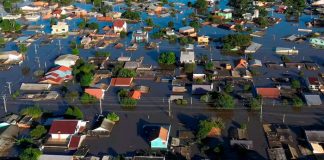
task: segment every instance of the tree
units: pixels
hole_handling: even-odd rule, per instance
[[[51,26],[57,24],[57,20],[55,18],[51,18],[50,20],[50,24]]]
[[[81,59],[79,59],[73,67],[73,71],[72,72],[75,78],[79,83],[80,81],[81,86],[89,86],[91,83],[93,79],[95,66],[92,64],[86,63]]]
[[[134,108],[137,104],[137,100],[127,97],[126,98],[122,98],[120,102],[122,107],[130,109]]]
[[[68,92],[65,94],[65,98],[69,101],[67,102],[73,102],[78,99],[79,95],[80,94],[76,91],[70,91],[72,92]]]
[[[248,106],[251,108],[249,109],[258,110],[261,108],[261,99],[257,98],[253,98],[249,99]]]
[[[85,93],[81,96],[80,100],[82,104],[92,104],[98,101],[96,98],[96,97],[90,95],[86,93]]]
[[[291,87],[294,89],[300,89],[301,87],[300,81],[296,79],[293,79],[291,82]]]
[[[189,24],[189,26],[193,27],[194,28],[196,29],[194,30],[198,30],[200,27],[200,23],[197,21],[191,21]]]
[[[95,22],[91,22],[93,23],[89,23],[87,26],[88,28],[94,30],[98,30],[99,28],[99,24]]]
[[[25,54],[26,53],[28,49],[26,45],[27,44],[21,44],[17,47],[19,48],[19,52]]]
[[[75,106],[71,106],[69,107],[68,107],[64,115],[65,117],[73,119],[77,119],[82,120],[84,116],[82,111],[80,110],[81,109]]]
[[[141,17],[139,12],[134,12],[130,10],[126,10],[126,11],[122,13],[121,17],[124,18],[134,20],[140,20]]]
[[[207,136],[213,127],[214,128],[224,129],[225,125],[222,119],[221,118],[217,118],[215,119],[207,120],[203,120],[199,121],[197,136],[198,139],[201,140],[207,137]]]
[[[222,41],[224,45],[223,44],[223,49],[228,50],[230,50],[236,47],[236,46],[241,47],[245,47],[249,45],[250,45],[252,38],[250,35],[240,34],[231,34],[229,35],[228,35],[223,38],[222,37]]]
[[[174,22],[173,21],[169,21],[168,24],[169,29],[170,28],[174,28]]]
[[[91,74],[85,74],[81,77],[80,81],[80,85],[83,87],[86,87],[90,85],[92,83],[93,79],[93,75]]]
[[[196,67],[196,64],[194,63],[185,63],[184,65],[184,69],[185,73],[193,73]]]
[[[39,149],[35,148],[26,148],[19,156],[20,160],[38,160],[38,159],[42,153],[41,152]]]
[[[20,148],[24,148],[31,147],[35,145],[33,139],[29,138],[21,138],[17,140],[16,139],[15,145],[19,146]]]
[[[96,58],[97,57],[110,57],[111,53],[110,52],[98,51],[95,53]]]
[[[197,0],[195,4],[194,2],[194,6],[193,4],[194,8],[195,8],[201,11],[206,10],[208,8],[208,4],[206,0]]]
[[[47,132],[46,128],[42,125],[37,125],[36,128],[35,128],[32,130],[31,130],[30,134],[32,138],[37,139],[41,138],[41,137],[47,133]]]
[[[120,38],[125,38],[127,35],[128,34],[124,31],[121,31],[120,34]]]
[[[20,113],[23,115],[30,116],[34,119],[40,118],[41,117],[43,113],[41,109],[38,105],[33,106],[29,107],[28,107],[21,110]]]
[[[153,22],[152,18],[147,18],[145,21],[145,24],[146,22],[147,26],[152,27],[154,26],[154,22]]]
[[[255,20],[256,24],[257,24],[262,28],[264,28],[268,26],[269,24],[268,18],[266,17],[259,17]]]
[[[84,19],[83,21],[78,24],[78,26],[80,29],[84,29],[86,27],[86,23]]]
[[[119,89],[118,96],[119,98],[123,98],[128,97],[129,93],[130,92],[126,89],[121,89],[120,91]]]
[[[115,122],[119,121],[120,118],[116,113],[112,112],[113,113],[109,113],[106,118],[111,121]]]
[[[228,84],[225,85],[224,90],[226,93],[230,93],[234,91],[234,89],[233,85],[228,83]]]
[[[136,77],[136,72],[133,70],[122,68],[118,73],[118,77],[129,78]]]
[[[214,104],[215,107],[218,107],[228,109],[234,108],[235,102],[233,97],[225,93],[218,93],[216,96],[216,102]]]
[[[80,53],[79,49],[75,48],[72,49],[72,54],[75,55],[79,55]]]
[[[249,91],[251,89],[251,85],[249,84],[244,84],[243,87],[244,92],[245,91]]]
[[[176,63],[176,56],[174,52],[164,52],[160,54],[158,61],[158,63],[162,64],[171,65]]]
[[[102,0],[93,0],[93,5],[96,7],[100,7],[102,3]]]
[[[297,96],[296,96],[292,98],[292,102],[293,106],[298,107],[302,107],[304,104],[303,100]]]
[[[4,19],[6,20],[0,20],[0,28],[1,28],[3,32],[16,32],[21,30],[21,25],[14,20],[10,20]]]
[[[205,95],[204,95],[200,97],[200,101],[204,102],[205,103],[209,103],[210,102],[212,98],[211,95],[207,94]]]

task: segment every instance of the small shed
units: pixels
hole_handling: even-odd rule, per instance
[[[307,105],[310,106],[319,105],[323,104],[322,103],[320,96],[316,94],[305,94],[303,95]]]

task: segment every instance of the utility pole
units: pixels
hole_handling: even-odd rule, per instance
[[[37,48],[36,44],[34,45],[35,55],[37,54]]]
[[[169,104],[169,109],[168,107],[169,111],[168,112],[170,118],[171,116],[171,106],[170,102],[171,104],[170,100],[171,99],[168,100]]]
[[[61,53],[61,41],[59,39],[59,50]]]
[[[37,55],[37,57],[35,57],[36,62],[38,63],[38,67],[41,68],[40,63],[40,59]]]
[[[6,102],[6,95],[3,95],[3,101],[4,105],[5,113],[7,113]]]
[[[284,113],[283,116],[282,123],[284,124],[285,123],[285,119],[286,115]]]
[[[8,84],[9,93],[11,96],[12,91],[11,93],[11,83],[13,82],[5,82]]]
[[[263,99],[261,97],[261,103],[260,116],[260,122],[262,122],[263,114]]]
[[[102,99],[100,99],[100,114],[101,116],[103,111],[102,110]]]
[[[191,99],[191,106],[192,104],[193,100],[192,102],[192,96]]]

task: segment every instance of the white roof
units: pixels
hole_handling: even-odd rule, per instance
[[[315,94],[305,94],[304,96],[307,104],[308,106],[317,105],[321,105],[322,103],[320,96]]]
[[[22,83],[21,88],[20,86],[20,90],[27,90],[25,91],[29,90],[31,91],[34,90],[49,90],[51,88],[51,84],[46,84],[30,83]]]
[[[62,55],[57,58],[56,59],[54,63],[57,65],[59,65],[69,67],[75,64],[76,62],[79,58],[80,57],[75,55],[69,54],[65,54],[67,55]]]
[[[41,155],[38,159],[39,160],[73,160],[73,156],[71,155],[52,155],[45,154]]]

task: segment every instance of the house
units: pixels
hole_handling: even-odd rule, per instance
[[[130,40],[134,43],[137,43],[148,42],[149,39],[148,32],[140,30],[136,30],[138,31],[134,31],[132,35],[132,40]]]
[[[199,45],[207,46],[209,43],[209,36],[200,36],[197,38],[198,44]]]
[[[213,91],[214,87],[213,89],[213,83],[209,83],[211,84],[192,84],[192,94],[206,94],[208,92]]]
[[[171,127],[171,125],[167,126],[161,126],[158,131],[157,133],[151,133],[153,134],[151,140],[150,139],[151,148],[154,149],[167,149],[168,147],[169,136]]]
[[[127,23],[125,21],[121,20],[115,20],[113,23],[113,28],[115,33],[119,33],[123,31],[123,32],[127,32]]]
[[[26,6],[22,6],[21,8],[20,6],[20,10],[24,12],[36,12],[40,11],[41,7]]]
[[[306,79],[306,83],[308,87],[309,90],[314,91],[318,91],[322,85],[322,84],[319,79],[318,77],[307,77]]]
[[[17,125],[8,125],[4,126],[0,126],[0,156],[2,157],[6,157],[9,155],[7,155],[10,149],[14,146],[19,134],[19,129]]]
[[[104,99],[104,94],[105,94],[103,89],[97,88],[87,88],[85,89],[85,93],[86,93],[94,97],[95,97],[100,100],[100,99]]]
[[[129,94],[130,98],[138,100],[141,99],[141,92],[139,91],[133,90],[135,91],[131,91]]]
[[[100,125],[101,126],[99,126],[91,131],[92,134],[103,136],[109,136],[112,131],[113,128],[116,122],[110,121],[109,119],[105,118],[104,117]]]
[[[20,89],[22,91],[43,91],[50,90],[52,86],[51,84],[46,84],[30,83],[22,83]]]
[[[195,32],[196,33],[194,28],[190,26],[187,26],[179,28],[179,33],[183,34],[184,35],[195,36]]]
[[[59,22],[55,25],[52,25],[52,29],[51,34],[64,34],[69,32],[69,27],[67,23],[65,22]]]
[[[80,147],[82,142],[86,137],[86,135],[72,135],[69,141],[68,146],[67,146],[69,150],[76,150]]]
[[[308,106],[312,106],[317,105],[317,106],[322,104],[322,102],[320,96],[317,94],[303,94],[304,100],[305,98],[306,103]]]
[[[186,45],[186,46],[182,48],[180,55],[180,63],[195,63],[195,56],[193,44],[190,44]]]
[[[225,10],[224,11],[220,11],[215,14],[218,16],[220,16],[224,18],[225,19],[232,19],[232,12]]]
[[[86,125],[86,122],[81,120],[54,120],[49,130],[48,135],[49,133],[52,140],[65,141],[69,139],[74,135],[81,132],[85,129]]]
[[[240,59],[237,64],[235,68],[236,69],[242,69],[240,68],[246,69],[248,66],[248,62],[244,59]]]
[[[80,57],[75,55],[69,54],[64,54],[66,55],[62,55],[55,59],[54,64],[56,65],[68,67],[74,66],[76,62],[79,58]]]
[[[137,69],[140,65],[142,63],[135,61],[127,61],[129,62],[125,62],[124,67],[126,69]]]
[[[255,59],[253,59],[248,62],[250,63],[248,63],[250,67],[262,67],[262,63],[261,60]]]
[[[111,81],[110,85],[112,86],[121,87],[127,87],[131,86],[132,82],[133,82],[133,78],[112,78]]]
[[[46,7],[50,4],[48,2],[42,1],[36,1],[32,3],[33,6],[40,7]]]
[[[315,46],[324,47],[324,37],[317,37],[313,38],[309,38],[311,39],[309,40],[311,45]]]
[[[54,154],[56,155],[48,154],[43,154],[39,156],[38,160],[73,160],[73,157],[75,156],[71,155],[58,155]]]
[[[58,84],[61,84],[66,81],[71,80],[73,79],[72,72],[72,68],[67,67],[63,66],[59,66],[54,68],[53,68],[48,72],[45,75],[40,81],[40,83]]]
[[[322,144],[323,144],[324,140],[324,131],[318,130],[305,130],[305,132],[306,138],[311,147],[311,149],[314,155],[315,154],[323,154],[324,152],[324,148]]]
[[[262,44],[257,43],[253,42],[250,44],[251,45],[247,47],[244,51],[244,53],[254,53],[261,48]]]
[[[267,98],[276,99],[280,97],[280,89],[276,88],[256,88],[256,94],[262,96],[260,97]]]
[[[20,53],[16,51],[12,50],[14,51],[8,51],[0,52],[0,64],[19,64],[24,60],[24,56]]]

